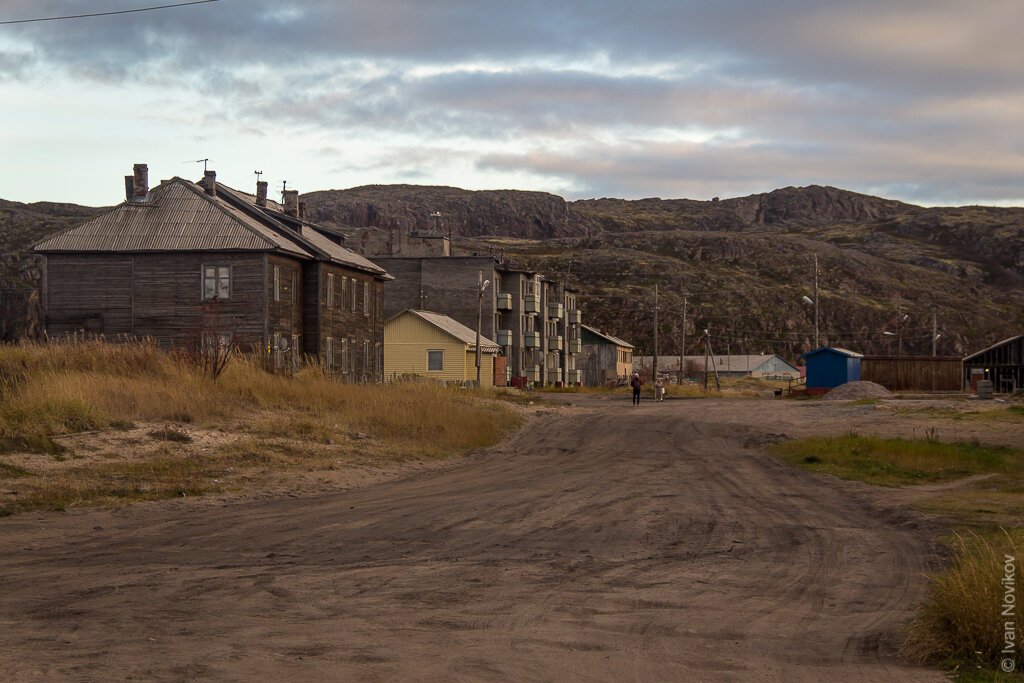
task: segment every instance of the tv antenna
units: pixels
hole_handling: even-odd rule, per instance
[[[207,163],[211,160],[207,158],[186,161],[182,163],[204,163],[204,175],[207,170]]]
[[[257,182],[260,182],[263,172],[258,170],[253,172],[255,174],[257,178]]]

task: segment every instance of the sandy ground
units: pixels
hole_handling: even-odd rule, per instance
[[[766,443],[813,433],[905,433],[917,423],[893,416],[895,408],[765,400],[671,400],[632,407],[628,396],[571,397],[572,406],[536,407],[528,423],[502,445],[432,470],[400,473],[399,478],[338,492],[246,500],[162,501],[108,511],[26,514],[0,520],[0,625],[4,633],[0,677],[13,680],[435,680],[940,681],[940,673],[910,667],[897,656],[898,631],[925,594],[923,573],[936,565],[934,523],[908,506],[913,492],[877,488],[798,471],[764,452]]]

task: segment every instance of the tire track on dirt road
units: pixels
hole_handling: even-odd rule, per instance
[[[702,417],[710,403],[673,401],[634,408],[621,399],[583,398],[572,408],[544,409],[504,444],[441,471],[336,494],[193,508],[167,503],[137,506],[114,512],[24,515],[0,522],[0,618],[10,634],[0,664],[10,677],[88,680],[141,677],[229,680],[308,679],[659,680],[944,680],[937,673],[908,667],[892,651],[893,633],[922,595],[921,573],[930,555],[929,537],[867,487],[799,472],[754,447],[769,430]]]

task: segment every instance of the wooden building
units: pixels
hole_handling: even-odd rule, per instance
[[[604,333],[586,325],[581,325],[581,354],[577,361],[577,367],[582,371],[582,381],[585,386],[599,386],[615,382],[626,382],[633,370],[633,345],[612,335]]]
[[[937,392],[961,392],[963,385],[962,358],[953,357],[864,356],[861,360],[861,380],[877,383],[890,391]]]
[[[424,377],[447,383],[462,383],[475,382],[477,377],[476,360],[476,331],[443,314],[419,310],[407,309],[388,319],[384,327],[384,374],[387,381],[407,376]],[[480,340],[480,380],[483,387],[493,386],[495,377],[495,359],[501,351],[501,346],[481,335]]]
[[[1002,341],[988,348],[963,358],[963,381],[969,386],[974,387],[979,379],[993,381],[993,391],[1000,393],[1011,393],[1024,388],[1024,335],[1020,335]]]
[[[134,175],[125,177],[126,201],[99,217],[38,242],[32,249],[44,257],[42,292],[46,331],[51,337],[82,332],[113,338],[150,338],[163,348],[180,348],[199,337],[206,344],[211,334],[245,349],[259,349],[271,354],[275,366],[297,365],[304,354],[314,356],[338,374],[353,381],[375,381],[381,379],[383,338],[382,298],[384,282],[391,279],[384,269],[323,236],[301,216],[297,191],[286,192],[283,206],[267,200],[265,182],[258,182],[256,195],[241,193],[217,182],[212,170],[198,184],[176,177],[149,189],[147,166],[137,163]]]

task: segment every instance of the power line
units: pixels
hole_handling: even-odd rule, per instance
[[[220,0],[191,0],[193,1],[187,2],[125,10],[91,13],[86,14],[49,17],[15,20],[8,20],[0,21],[0,25],[29,23],[38,22],[63,20],[115,15],[150,11],[216,2]]]

